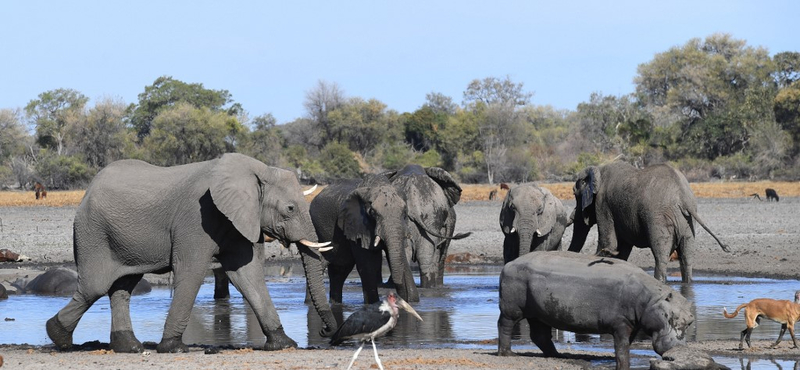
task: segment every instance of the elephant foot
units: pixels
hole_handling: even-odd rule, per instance
[[[117,353],[139,353],[143,352],[144,348],[141,342],[137,339],[132,331],[112,331],[110,339],[110,348]]]
[[[437,282],[438,280],[436,274],[432,273],[421,273],[420,276],[420,287],[423,288],[434,288],[438,287]]]
[[[185,353],[189,351],[187,346],[182,342],[181,337],[175,337],[173,338],[163,338],[156,348],[158,353]]]
[[[46,331],[51,340],[53,341],[57,349],[63,351],[69,350],[72,348],[73,342],[72,332],[68,330],[61,324],[56,315],[48,320],[46,323]]]
[[[518,356],[518,355],[509,349],[499,349],[497,355],[503,357],[511,357]]]
[[[264,350],[271,351],[281,350],[289,348],[297,348],[297,343],[286,335],[282,327],[280,327],[273,332],[266,333],[267,339],[266,344],[265,342]]]

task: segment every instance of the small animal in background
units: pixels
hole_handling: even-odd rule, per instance
[[[774,200],[777,202],[779,201],[779,197],[776,191],[777,190],[775,190],[771,188],[766,188],[765,191],[767,201],[770,201]],[[760,201],[762,200],[760,196],[756,193],[749,195]]]
[[[503,190],[508,190],[510,189],[509,185],[505,183],[501,183],[500,185],[500,189]]]
[[[781,330],[776,342],[769,348],[774,348],[780,343],[785,332],[788,328],[790,334],[793,342],[793,348],[798,348],[795,336],[794,328],[795,324],[800,318],[800,291],[795,292],[795,301],[783,300],[777,300],[766,298],[759,298],[743,304],[737,307],[733,314],[728,314],[726,308],[723,308],[723,315],[727,318],[732,318],[736,317],[741,309],[745,309],[746,328],[741,333],[739,349],[743,349],[743,345],[746,340],[749,349],[751,346],[750,338],[753,328],[758,326],[762,317],[763,317],[781,324]]]
[[[494,200],[496,198],[497,194],[498,191],[495,189],[489,192],[489,200]]]
[[[770,188],[765,189],[765,190],[767,201],[771,201],[774,200],[777,202],[779,201],[779,197],[777,193],[774,189]]]
[[[47,191],[45,186],[39,182],[35,182],[34,186],[35,196],[37,200],[46,198],[47,196]]]

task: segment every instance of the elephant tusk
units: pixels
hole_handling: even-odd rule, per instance
[[[303,194],[305,196],[312,194],[316,189],[317,188],[317,184],[316,184],[311,188],[309,189],[304,191]]]
[[[542,234],[540,230],[538,229],[536,229],[534,233],[534,235],[538,237],[541,236],[542,236]]]
[[[330,242],[326,242],[322,243],[312,242],[305,239],[303,239],[298,242],[300,243],[311,248],[317,248],[321,250],[322,250],[323,247],[326,247],[332,243]],[[325,250],[329,250],[331,249],[327,249]]]
[[[512,234],[516,232],[516,228],[512,227],[510,231],[511,235]]]
[[[377,247],[379,244],[381,240],[380,236],[376,236],[375,238],[374,247]]]

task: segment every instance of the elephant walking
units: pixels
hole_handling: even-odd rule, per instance
[[[579,174],[573,190],[576,201],[573,238],[568,250],[578,252],[583,248],[589,230],[596,223],[598,227],[598,254],[606,253],[627,261],[634,245],[641,248],[649,247],[655,259],[655,279],[666,282],[666,268],[671,252],[679,251],[682,282],[690,282],[692,278],[692,263],[695,233],[694,219],[719,243],[724,251],[729,252],[729,248],[718,239],[697,214],[696,199],[685,177],[677,170],[668,165],[663,164],[637,169],[627,163],[617,161],[600,167],[590,166]]]
[[[549,251],[561,249],[561,241],[564,231],[572,222],[562,202],[547,189],[533,184],[523,184],[510,189],[505,198],[502,206],[499,218],[501,229],[505,236],[503,248],[504,263],[507,263],[527,253],[534,251]]]
[[[331,241],[332,250],[324,253],[323,257],[326,262],[330,281],[330,303],[341,303],[343,284],[355,265],[361,278],[364,300],[368,304],[378,302],[378,286],[382,281],[382,255],[385,250],[394,285],[400,297],[407,301],[419,302],[419,295],[406,256],[407,230],[409,225],[405,201],[399,195],[396,188],[383,175],[369,175],[363,180],[343,180],[328,186],[315,197],[310,206],[310,214],[319,238]]]
[[[456,221],[456,213],[453,207],[458,203],[462,190],[448,172],[438,167],[430,167],[426,168],[411,164],[397,171],[384,173],[398,190],[406,204],[409,219],[413,226],[409,228],[413,261],[418,261],[420,272],[420,286],[426,288],[435,287],[443,285],[444,266],[450,241],[465,238],[472,233],[466,233],[453,235]]]
[[[297,241],[302,254],[312,254],[310,247],[325,246],[314,242],[316,236],[299,183],[292,172],[270,167],[252,158],[238,154],[225,154],[219,159],[167,168],[154,166],[138,160],[124,160],[113,163],[98,173],[88,188],[77,210],[74,222],[74,253],[79,277],[77,290],[69,303],[46,323],[47,333],[58,349],[71,349],[72,335],[82,316],[98,298],[108,293],[111,305],[111,323],[110,346],[116,352],[140,352],[144,349],[132,330],[129,307],[131,292],[145,273],[174,272],[174,294],[166,319],[162,338],[157,347],[158,352],[182,352],[188,350],[181,340],[196,297],[212,259],[216,258],[253,310],[266,337],[265,350],[275,350],[297,346],[285,333],[266,286],[262,261],[255,257],[254,249],[266,236],[277,239],[285,245]],[[320,273],[318,288],[311,292],[324,301],[324,290]],[[326,324],[335,329],[337,324],[329,310]]]

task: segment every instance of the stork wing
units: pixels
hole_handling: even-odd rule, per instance
[[[380,301],[366,306],[351,314],[331,337],[330,344],[337,345],[349,338],[361,335],[366,335],[375,331],[387,324],[391,317],[390,312],[386,311],[382,311],[378,308],[384,302]]]

